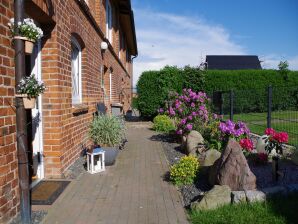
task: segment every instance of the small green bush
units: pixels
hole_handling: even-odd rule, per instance
[[[119,117],[114,116],[110,115],[99,115],[95,117],[94,118],[90,126],[89,132],[89,136],[93,141],[96,144],[98,144],[102,146],[114,146],[119,145],[122,141],[124,137],[125,128]]]
[[[155,131],[167,133],[173,130],[175,130],[175,125],[174,125],[172,120],[166,115],[157,115],[153,120],[154,126],[153,124],[153,128]]]
[[[198,159],[194,156],[190,155],[191,156],[186,156],[182,157],[180,161],[172,166],[171,165],[170,174],[170,179],[175,185],[179,186],[183,185],[192,184],[194,181],[196,177],[199,167],[199,163]]]

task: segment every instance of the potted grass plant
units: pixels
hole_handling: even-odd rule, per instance
[[[36,103],[36,99],[39,95],[45,91],[45,86],[43,82],[44,81],[39,81],[36,79],[34,74],[31,74],[30,76],[22,78],[17,87],[17,92],[16,97],[20,97],[23,98],[23,101],[25,109],[32,109],[34,108]]]
[[[119,151],[119,147],[122,142],[124,138],[125,128],[123,123],[119,117],[107,114],[100,114],[97,116],[95,116],[90,126],[89,132],[89,136],[94,143],[95,146],[99,146],[101,148],[105,151],[105,165],[109,166],[114,164],[116,158]]]
[[[27,18],[22,21],[24,22],[18,22],[17,24],[15,23],[13,18],[9,21],[8,25],[10,28],[11,34],[14,40],[15,39],[21,39],[25,41],[25,53],[30,55],[33,51],[34,43],[43,36],[43,32],[41,28],[37,27],[33,20],[34,19]],[[17,32],[17,28],[18,30],[18,35]]]

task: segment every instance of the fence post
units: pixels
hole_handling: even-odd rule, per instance
[[[267,111],[267,128],[271,128],[271,120],[272,104],[272,87],[273,86],[269,85],[267,91],[267,106],[268,104]]]
[[[234,94],[233,90],[230,90],[230,120],[233,121],[233,116],[234,102]]]

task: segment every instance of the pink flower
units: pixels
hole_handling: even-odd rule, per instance
[[[269,135],[273,136],[275,134],[275,130],[272,128],[267,128],[265,131],[266,136],[267,135]]]
[[[240,144],[243,149],[245,149],[250,152],[253,150],[253,143],[250,139],[246,138],[244,138],[240,140]]]
[[[288,141],[288,134],[285,132],[279,132],[281,133],[276,133],[273,135],[273,139],[280,143],[287,143]]]

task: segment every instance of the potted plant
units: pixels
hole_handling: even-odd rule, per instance
[[[21,39],[25,41],[25,53],[27,54],[31,54],[33,50],[34,44],[35,42],[43,36],[43,31],[38,27],[36,25],[32,19],[28,18],[24,19],[23,22],[19,22],[15,25],[13,17],[8,24],[9,28],[10,26],[11,34],[14,39]],[[18,30],[18,35],[17,32],[17,28]]]
[[[99,145],[105,152],[105,165],[109,166],[114,164],[117,155],[119,151],[119,146],[122,142],[124,138],[125,128],[120,118],[112,115],[106,114],[100,114],[97,116],[95,116],[90,126],[89,133],[90,138],[91,138],[95,145]]]
[[[30,76],[22,78],[17,87],[17,92],[16,97],[22,97],[25,109],[31,109],[35,107],[36,99],[39,95],[45,91],[45,86],[43,82],[44,81],[39,81],[36,79],[34,74],[31,74]]]

